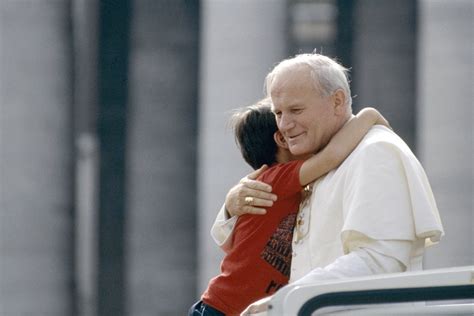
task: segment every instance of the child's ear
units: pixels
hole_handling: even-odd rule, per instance
[[[284,137],[279,130],[274,133],[274,139],[277,145],[282,148],[288,149],[288,145]]]

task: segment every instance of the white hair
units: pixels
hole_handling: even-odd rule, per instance
[[[291,69],[295,69],[300,66],[304,65],[309,67],[311,78],[316,89],[320,92],[322,96],[329,96],[337,90],[340,89],[344,92],[346,101],[346,106],[350,108],[352,105],[352,100],[348,76],[349,70],[334,60],[326,56],[316,53],[312,53],[310,54],[300,54],[288,59],[282,61],[274,67],[272,71],[265,77],[265,91],[267,96],[270,96],[270,91],[273,80],[277,75],[285,70]]]

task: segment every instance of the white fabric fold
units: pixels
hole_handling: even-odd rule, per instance
[[[347,169],[344,188],[344,209],[346,213],[341,235],[344,247],[352,230],[359,232],[372,239],[381,240],[408,240],[427,239],[427,244],[438,242],[444,233],[440,217],[433,194],[426,175],[421,165],[408,147],[396,134],[381,126],[375,126],[340,169]]]
[[[228,251],[232,245],[232,235],[233,229],[238,218],[238,216],[234,216],[230,218],[226,218],[225,213],[225,204],[221,208],[211,229],[211,235],[214,241],[223,251],[228,252]]]

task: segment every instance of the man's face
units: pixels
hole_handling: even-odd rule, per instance
[[[326,145],[337,130],[337,118],[334,112],[333,100],[332,96],[322,97],[314,86],[307,68],[300,67],[296,70],[288,70],[284,71],[275,77],[271,86],[271,96],[273,104],[273,112],[275,113],[277,125],[287,142],[291,153],[296,156],[305,156],[316,153]]]

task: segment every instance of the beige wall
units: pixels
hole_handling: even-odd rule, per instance
[[[71,315],[73,311],[73,162],[72,121],[72,68],[69,2],[52,0],[47,1],[24,0],[20,1],[0,1],[0,305],[0,315],[47,315],[56,316]]]
[[[185,315],[195,299],[196,275],[196,172],[197,113],[199,17],[199,7],[198,2],[138,0],[133,2],[133,10],[130,47],[130,67],[127,149],[127,188],[126,251],[126,308],[129,315],[137,316],[160,315]]]

